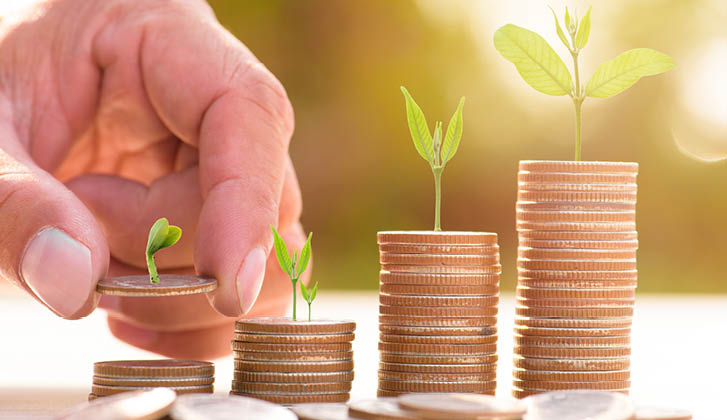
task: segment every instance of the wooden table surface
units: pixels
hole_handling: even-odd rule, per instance
[[[0,299],[0,419],[19,418],[42,418],[85,400],[90,388],[93,362],[103,360],[154,358],[159,357],[117,341],[107,330],[104,312],[98,311],[80,321],[62,321],[25,296],[12,293]],[[639,403],[665,405],[690,409],[698,420],[727,420],[725,389],[727,370],[724,362],[727,351],[727,296],[661,295],[643,295],[638,295],[632,335],[632,397]],[[352,400],[376,397],[378,358],[377,292],[351,293],[321,292],[314,306],[314,313],[321,317],[350,318],[358,322],[354,346],[356,378],[353,385]],[[506,294],[501,297],[499,327],[498,395],[509,395],[511,382],[512,329],[514,310],[514,295]],[[216,392],[228,393],[232,376],[232,357],[216,360]]]

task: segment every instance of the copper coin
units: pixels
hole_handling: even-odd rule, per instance
[[[614,308],[633,307],[635,303],[635,299],[610,299],[602,298],[580,299],[552,299],[536,298],[538,299],[517,297],[516,300],[517,305],[526,307],[537,308],[541,307],[544,308]]]
[[[93,384],[91,393],[97,396],[107,396],[129,391],[142,390],[149,390],[157,388],[159,386],[141,387],[117,386],[99,385]],[[166,387],[172,390],[178,394],[197,393],[213,393],[214,389],[213,385],[204,385],[200,386],[194,386]]]
[[[251,352],[287,352],[294,353],[301,352],[305,353],[314,352],[337,352],[348,351],[352,349],[352,345],[350,342],[313,344],[289,344],[267,343],[255,343],[236,341],[231,341],[231,346],[234,351]]]
[[[496,379],[496,372],[494,371],[486,373],[472,374],[448,373],[423,373],[401,372],[380,370],[378,376],[380,380],[401,381],[436,381],[440,382],[473,381],[491,381]]]
[[[497,274],[501,273],[501,264],[495,264],[484,266],[456,266],[434,265],[417,265],[395,264],[381,264],[381,270],[400,273],[413,273],[436,274]]]
[[[440,345],[434,344],[412,344],[390,343],[379,342],[378,346],[379,350],[391,353],[405,353],[433,355],[462,355],[487,354],[496,353],[497,349],[497,344],[444,344]]]
[[[538,371],[611,371],[626,370],[630,368],[630,357],[602,359],[575,359],[547,359],[520,357],[515,356],[513,364],[515,368],[525,369]]]
[[[433,294],[443,296],[480,296],[480,297],[497,295],[499,292],[499,282],[491,285],[435,285],[388,284],[384,283],[380,284],[380,292],[392,295],[422,295]]]
[[[530,210],[517,210],[516,215],[517,221],[536,223],[540,222],[547,223],[623,223],[635,223],[636,219],[635,211],[570,211],[540,210],[536,211]]]
[[[633,241],[638,239],[638,234],[635,230],[630,232],[596,232],[574,231],[555,231],[525,230],[518,232],[519,239],[556,241],[564,240],[587,241]]]
[[[480,374],[478,375],[495,373],[497,369],[497,362],[485,364],[465,364],[461,365],[451,364],[416,364],[380,362],[379,367],[380,371],[420,374],[460,374],[467,375]]]
[[[150,279],[148,275],[134,275],[101,279],[97,284],[96,291],[102,294],[114,296],[133,297],[150,297],[179,296],[206,293],[213,291],[217,288],[217,280],[215,279],[191,275],[173,274],[160,274],[160,283],[151,283]]]
[[[380,324],[393,325],[422,326],[462,327],[485,326],[494,326],[497,322],[497,316],[461,317],[422,316],[386,315],[379,315],[379,320]]]
[[[280,406],[256,399],[237,396],[231,396],[196,394],[179,396],[171,411],[170,417],[176,420],[193,420],[204,419],[227,420],[239,419],[242,412],[246,420],[267,420],[271,419],[282,420],[294,420],[298,418],[289,410]]]
[[[93,371],[94,375],[106,377],[135,378],[169,378],[210,377],[214,375],[214,365],[210,362],[187,360],[161,359],[163,360],[128,360],[95,362]]]
[[[441,286],[475,286],[498,285],[500,279],[499,274],[439,274],[417,273],[397,273],[385,271],[381,271],[379,277],[382,284],[393,285],[410,285]],[[485,292],[480,294],[490,294]]]
[[[370,420],[415,420],[418,418],[398,407],[397,398],[378,398],[367,400],[357,401],[349,405],[349,414],[350,418]]]
[[[177,378],[130,378],[108,377],[94,375],[92,379],[93,384],[100,385],[149,388],[158,387],[178,387],[193,386],[212,385],[215,379],[213,376],[203,377]]]
[[[597,211],[601,212],[616,211],[628,211],[635,212],[636,208],[636,202],[617,202],[575,201],[518,201],[516,204],[516,210],[527,211]]]
[[[587,161],[560,161],[538,160],[524,160],[519,162],[519,172],[530,172],[541,173],[546,172],[586,174],[586,175],[597,174],[631,174],[635,175],[638,171],[639,163],[627,162],[609,162]]]
[[[497,334],[497,326],[491,326],[457,327],[436,327],[396,325],[390,325],[380,324],[379,329],[382,334],[410,335],[423,336],[489,336]]]
[[[552,260],[532,259],[518,258],[517,263],[517,267],[526,270],[583,271],[613,271],[636,270],[636,259],[626,260],[616,260],[612,261],[600,260],[589,261],[583,260]]]
[[[308,403],[346,403],[350,398],[350,393],[327,394],[305,395],[284,395],[262,394],[251,394],[240,392],[230,391],[230,395],[236,395],[259,399],[275,403],[284,405]]]
[[[604,337],[625,336],[630,335],[631,329],[630,327],[622,328],[545,328],[522,326],[520,325],[515,327],[515,333],[518,334],[528,336],[533,336],[580,337]]]
[[[566,202],[570,201],[583,202],[636,202],[637,196],[636,192],[590,192],[570,191],[566,192],[554,191],[521,191],[519,190],[517,194],[517,201],[544,202]]]
[[[630,355],[631,351],[630,347],[592,348],[560,348],[544,347],[514,346],[514,354],[521,356],[535,358],[575,359],[595,359],[618,358],[622,358]]]
[[[609,381],[626,381],[630,379],[630,370],[610,371],[553,371],[533,370],[513,369],[513,377],[519,380],[528,381],[586,382]]]
[[[424,244],[431,245],[438,244],[453,245],[472,245],[491,246],[497,244],[497,233],[475,232],[449,231],[384,231],[377,233],[377,242],[380,244],[390,243],[401,244]]]
[[[551,222],[534,222],[516,221],[516,229],[520,232],[524,230],[553,231],[581,231],[604,232],[626,232],[635,230],[637,225],[633,222],[630,223],[626,222],[619,223],[613,222],[605,222],[601,223],[593,222],[583,223]]]
[[[388,264],[421,265],[424,266],[486,266],[498,264],[500,259],[499,254],[489,255],[465,255],[443,254],[399,254],[380,252],[379,262],[383,265]]]
[[[410,394],[399,397],[398,402],[401,408],[412,411],[422,418],[435,420],[487,418],[508,419],[520,418],[526,413],[526,405],[516,400],[497,398],[488,395],[466,394],[449,393],[447,394]]]
[[[354,366],[353,360],[345,361],[321,362],[309,362],[309,363],[293,361],[282,362],[278,361],[266,362],[238,360],[234,360],[234,366],[235,370],[250,372],[265,372],[300,373],[327,372],[331,372],[348,371],[353,370]]]
[[[332,352],[328,351],[324,352],[259,352],[237,351],[233,351],[234,357],[239,360],[252,361],[281,361],[279,362],[294,361],[303,363],[314,362],[336,362],[353,360],[353,351]]]
[[[550,260],[554,259],[565,260],[627,260],[636,258],[636,249],[609,249],[605,250],[597,249],[551,249],[529,248],[520,246],[518,249],[518,257],[525,259],[537,260],[539,259]]]
[[[635,296],[635,287],[627,287],[619,289],[574,289],[570,288],[554,289],[526,287],[518,287],[515,294],[519,297],[531,299],[633,299]]]
[[[379,379],[378,383],[379,389],[394,391],[417,392],[430,392],[434,393],[451,392],[478,392],[491,391],[496,389],[496,381],[474,381],[466,382],[462,381],[446,382],[420,381],[391,381]]]
[[[610,241],[568,240],[549,240],[521,238],[518,243],[520,247],[536,249],[542,250],[546,249],[563,250],[594,250],[631,251],[638,249],[638,240]]]
[[[383,332],[380,336],[380,341],[388,343],[394,343],[425,344],[425,345],[432,344],[457,345],[460,344],[492,344],[497,342],[497,335],[491,335],[487,336],[483,335],[453,336],[428,336],[383,334]]]
[[[497,315],[498,311],[498,306],[472,307],[440,307],[418,306],[399,306],[379,305],[379,313],[383,315],[425,316],[436,317],[466,317],[489,316]]]
[[[576,184],[580,183],[595,184],[632,184],[637,182],[637,173],[628,174],[624,173],[606,173],[600,172],[588,173],[529,171],[522,171],[518,173],[518,182],[535,183],[567,183]]]
[[[581,192],[615,192],[613,193],[623,192],[636,193],[638,188],[636,183],[576,183],[572,183],[554,182],[550,183],[528,182],[518,182],[518,191],[544,191],[567,192],[572,191]]]
[[[498,358],[497,354],[479,355],[423,355],[380,352],[380,361],[386,363],[409,364],[440,365],[474,365],[491,364],[497,362]]]
[[[295,344],[309,344],[340,343],[353,341],[355,333],[333,334],[301,335],[284,335],[262,334],[235,333],[234,337],[234,341],[257,343]]]
[[[575,270],[538,270],[518,268],[518,279],[557,280],[572,280],[583,281],[588,280],[601,281],[610,280],[633,281],[638,278],[638,274],[637,270],[607,270],[601,271],[591,270],[587,271]]]
[[[404,392],[392,391],[377,389],[377,397],[397,397],[402,395],[415,394],[417,393],[413,392]],[[490,395],[495,396],[495,390],[490,390],[492,391],[487,391],[477,392],[477,394],[482,395]],[[430,394],[429,392],[425,394]]]
[[[406,254],[446,254],[469,255],[491,255],[499,253],[499,245],[484,246],[476,245],[442,245],[414,244],[384,243],[379,245],[379,252]]]
[[[304,404],[296,404],[290,407],[290,410],[294,412],[298,417],[299,420],[349,420],[347,404],[337,403],[306,403]]]
[[[577,390],[575,391],[563,391],[544,393],[527,399],[527,412],[528,420],[576,420],[589,419],[630,420],[634,414],[633,403],[624,394],[599,391]]]
[[[630,381],[626,380],[622,381],[606,381],[584,382],[549,381],[531,381],[515,379],[513,381],[513,386],[522,389],[526,390],[530,389],[535,390],[576,390],[580,389],[591,390],[611,390],[628,389],[630,386]]]
[[[245,382],[233,380],[231,387],[232,391],[258,395],[261,394],[286,395],[307,395],[323,393],[334,394],[349,392],[351,389],[351,382],[311,383],[273,383]]]
[[[401,306],[426,307],[477,307],[496,306],[499,301],[499,296],[434,296],[398,295],[380,294],[379,299],[380,303],[384,305]]]
[[[692,420],[692,413],[686,410],[662,407],[644,406],[636,407],[634,420]]]
[[[168,413],[175,401],[176,395],[173,391],[165,388],[158,388],[150,390],[141,390],[114,395],[101,398],[93,394],[89,395],[89,402],[81,403],[66,410],[54,418],[60,420],[152,420],[163,417]]]
[[[285,335],[292,335],[337,334],[350,333],[354,332],[356,325],[355,321],[321,320],[306,321],[302,320],[294,321],[290,318],[255,318],[251,319],[244,319],[236,321],[234,331],[244,333],[274,334]]]
[[[517,335],[513,337],[515,345],[520,346],[549,347],[569,348],[572,347],[581,348],[585,347],[592,348],[598,348],[621,347],[630,345],[630,336],[596,337],[558,337],[550,336],[546,337],[528,336],[521,336]]]
[[[527,317],[549,317],[572,318],[617,318],[633,316],[633,307],[613,308],[539,308],[523,307],[517,306],[515,315]]]
[[[632,323],[631,317],[617,318],[591,319],[563,319],[543,318],[521,317],[515,317],[515,324],[518,325],[541,328],[593,328],[599,329],[604,328],[630,328]]]
[[[354,376],[353,371],[338,371],[310,373],[301,373],[295,372],[291,373],[269,372],[248,372],[235,370],[233,373],[233,379],[237,381],[248,382],[261,382],[284,383],[324,383],[352,381]]]
[[[518,277],[518,286],[545,289],[562,289],[566,288],[579,289],[610,289],[637,288],[638,279],[624,280],[583,280],[565,279],[561,280],[547,279],[537,279]]]

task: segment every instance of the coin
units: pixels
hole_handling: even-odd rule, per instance
[[[398,295],[380,294],[379,299],[381,304],[385,305],[423,307],[481,307],[497,305],[499,301],[499,296],[436,296]]]
[[[633,184],[637,182],[637,177],[636,173],[631,174],[619,173],[577,173],[555,172],[547,172],[539,171],[535,172],[527,171],[520,171],[518,174],[518,183],[543,183],[547,184],[554,183],[589,184]]]
[[[625,370],[630,368],[630,357],[599,359],[546,359],[523,357],[515,356],[513,366],[517,368],[540,371],[612,371]]]
[[[383,265],[388,264],[420,265],[427,266],[487,266],[497,264],[500,262],[499,254],[487,255],[464,255],[442,254],[399,254],[380,252],[379,262]]]
[[[404,381],[391,381],[379,379],[378,383],[379,389],[393,391],[438,393],[445,392],[473,392],[475,393],[495,390],[496,386],[496,381],[471,381],[467,382],[463,381],[446,382],[420,381],[414,381],[410,380]]]
[[[380,284],[380,292],[393,295],[419,295],[436,294],[442,296],[489,296],[499,294],[499,281],[491,285],[423,285],[397,284],[388,284],[384,283]]]
[[[424,373],[402,372],[380,370],[378,376],[380,380],[403,381],[425,381],[452,382],[463,381],[467,382],[478,381],[491,381],[496,379],[496,373],[494,370],[486,373],[467,374],[455,373]]]
[[[562,210],[558,211],[554,210],[517,210],[516,217],[518,221],[526,222],[559,223],[557,222],[568,223],[635,223],[636,218],[635,211],[566,211]]]
[[[631,331],[631,327],[621,328],[542,328],[519,325],[515,327],[515,334],[531,336],[583,337],[601,337],[624,336],[629,335]]]
[[[152,389],[158,388],[154,386],[146,387],[112,386],[94,384],[92,387],[92,393],[97,396],[105,396],[112,395],[128,391]],[[170,387],[166,388],[174,391],[178,394],[197,393],[212,393],[214,389],[212,385],[203,385],[201,386],[188,386]]]
[[[449,393],[451,394],[410,394],[401,396],[397,400],[400,407],[413,412],[421,418],[435,420],[487,418],[509,419],[521,417],[526,411],[526,405],[520,401],[511,399],[497,398],[487,395]]]
[[[573,318],[614,318],[629,317],[633,315],[633,307],[613,308],[537,308],[517,306],[515,315],[527,317],[550,317]]]
[[[579,382],[553,381],[530,381],[515,379],[513,381],[513,386],[525,390],[613,390],[628,389],[630,386],[630,381],[626,380],[622,381],[601,381]]]
[[[457,245],[472,245],[491,246],[497,244],[497,233],[475,232],[447,231],[385,231],[377,233],[377,239],[379,244],[391,243],[402,244],[423,244],[432,245],[436,244]]]
[[[519,172],[525,172],[546,173],[550,172],[561,173],[573,173],[590,175],[591,174],[637,174],[639,165],[638,163],[628,162],[609,162],[587,161],[561,161],[539,160],[523,160],[519,162]]]
[[[527,357],[536,358],[549,358],[560,359],[564,358],[571,359],[584,359],[621,358],[626,356],[630,356],[631,351],[630,347],[594,348],[562,348],[540,347],[514,346],[514,354]]]
[[[236,341],[231,341],[233,351],[252,352],[277,352],[296,353],[301,352],[305,353],[316,352],[340,352],[352,350],[352,344],[349,342],[335,343],[311,344],[289,344],[267,343],[256,343]]]
[[[383,398],[365,400],[359,401],[349,404],[349,415],[351,418],[371,420],[416,420],[416,417],[398,407],[397,398]]]
[[[604,280],[595,280],[589,279],[585,280],[569,279],[541,279],[518,277],[518,286],[523,287],[539,288],[544,289],[561,289],[570,287],[574,289],[611,289],[636,288],[638,282],[636,278],[628,280],[618,279],[612,280],[608,279]]]
[[[528,230],[518,231],[518,236],[520,240],[526,239],[533,240],[541,240],[554,241],[558,240],[579,241],[633,241],[638,239],[638,234],[635,230],[628,232],[595,232],[573,231],[550,231]]]
[[[420,326],[472,327],[473,326],[494,326],[497,322],[497,316],[461,317],[422,316],[386,315],[379,315],[379,320],[380,324],[393,325]]]
[[[435,326],[431,327],[421,326],[395,325],[390,325],[380,324],[379,329],[381,333],[386,334],[412,335],[427,336],[478,336],[476,335],[489,336],[497,333],[497,326],[491,326],[457,327],[439,327]]]
[[[611,241],[607,240],[598,241],[580,240],[547,240],[539,239],[519,238],[519,247],[543,250],[545,249],[568,250],[572,249],[581,251],[586,250],[599,250],[603,251],[608,250],[622,250],[629,251],[638,249],[638,240]]]
[[[515,317],[515,324],[520,325],[539,328],[594,328],[598,329],[605,328],[630,328],[632,321],[631,317],[594,319],[559,319],[549,318]]]
[[[399,306],[379,305],[379,313],[383,315],[425,316],[434,317],[467,317],[490,316],[498,315],[498,306],[472,307],[442,307],[420,306]]]
[[[477,355],[458,355],[454,356],[448,355],[421,355],[413,354],[391,353],[382,351],[380,354],[380,361],[387,363],[410,364],[442,365],[446,364],[451,365],[474,365],[491,364],[497,362],[498,358],[497,354]]]
[[[491,255],[499,252],[499,246],[496,244],[487,246],[471,245],[443,245],[421,244],[379,243],[379,251],[382,252],[406,254],[448,254],[471,255]]]
[[[294,413],[283,407],[256,399],[238,396],[230,396],[195,394],[179,396],[171,411],[170,416],[176,420],[188,420],[207,419],[226,420],[239,419],[242,412],[246,420],[293,420],[297,419]]]
[[[380,334],[380,338],[381,342],[394,343],[434,344],[447,344],[451,345],[466,344],[491,344],[497,342],[497,335],[491,335],[487,336],[483,335],[453,336],[429,336],[407,335],[402,335],[384,334]]]
[[[517,297],[516,300],[517,305],[535,308],[615,308],[632,307],[635,303],[635,299],[610,299],[602,298],[580,299],[564,299],[536,298],[538,299]]]
[[[308,373],[319,372],[336,372],[353,370],[354,364],[353,360],[344,361],[322,362],[309,362],[309,363],[294,361],[288,361],[284,362],[278,361],[270,361],[266,362],[256,361],[234,360],[234,366],[235,370],[250,372],[271,372],[292,373],[296,372],[300,373],[304,372]]]
[[[581,281],[590,280],[599,281],[612,280],[632,281],[637,279],[638,273],[636,269],[628,270],[607,270],[601,271],[591,270],[587,271],[577,270],[550,270],[544,269],[538,270],[518,268],[518,280],[523,279],[552,280],[577,280]]]
[[[391,353],[407,353],[433,355],[466,355],[489,354],[497,352],[497,344],[445,344],[441,345],[435,344],[411,344],[391,343],[379,342],[378,347],[380,351],[385,351]]]
[[[551,260],[518,258],[517,263],[517,267],[526,270],[543,270],[566,271],[617,271],[636,270],[636,259],[626,260],[615,260],[611,261],[601,260]]]
[[[437,265],[417,265],[395,264],[382,264],[380,269],[388,272],[407,273],[443,274],[499,274],[501,271],[501,264],[495,264],[484,266],[459,266]]]
[[[353,351],[331,352],[295,352],[291,353],[283,352],[259,352],[237,351],[233,351],[233,354],[236,359],[248,361],[269,361],[284,362],[288,361],[307,362],[323,362],[346,361],[353,360]]]
[[[352,342],[356,334],[352,333],[337,334],[295,335],[252,334],[246,333],[235,333],[234,337],[234,341],[257,343],[299,344],[309,344],[316,343],[318,344]]]
[[[635,410],[634,420],[692,420],[692,413],[686,410],[680,409],[669,408],[649,406],[637,406]]]
[[[244,382],[261,382],[284,383],[323,383],[352,381],[354,376],[353,371],[337,371],[309,373],[300,373],[296,372],[288,373],[272,372],[274,373],[264,372],[249,372],[234,370],[233,375],[234,380]]]
[[[513,369],[513,377],[519,380],[528,381],[535,381],[582,382],[613,381],[626,381],[630,379],[630,370],[608,371],[551,371],[537,370]]]
[[[634,407],[630,400],[623,394],[600,391],[578,390],[576,391],[562,391],[552,392],[536,395],[526,400],[528,420],[579,420],[589,418],[593,419],[626,420],[631,419],[634,413]]]
[[[244,319],[236,321],[235,326],[235,331],[242,333],[277,334],[285,334],[289,335],[302,334],[335,334],[352,333],[355,329],[356,325],[354,321],[324,320],[300,321],[294,321],[290,318],[254,318],[252,319]]]
[[[549,249],[531,248],[520,246],[518,249],[518,257],[526,259],[542,259],[587,260],[598,260],[602,259],[609,260],[624,260],[636,258],[636,249],[608,249],[604,250],[600,249]]]
[[[380,371],[411,373],[419,374],[428,373],[459,374],[483,374],[495,372],[498,364],[495,362],[484,364],[464,364],[460,365],[452,364],[423,364],[401,363],[394,363],[380,362],[379,367]]]
[[[141,390],[110,396],[79,404],[63,412],[55,418],[59,420],[152,420],[160,418],[166,415],[174,403],[176,395],[173,391],[165,388],[158,388],[151,390]]]
[[[518,287],[515,294],[519,297],[531,299],[550,299],[554,298],[561,299],[633,299],[635,296],[635,287],[628,287],[617,289],[613,288],[609,289],[579,289],[569,288],[555,289],[524,287]]]
[[[499,274],[441,274],[419,273],[399,273],[395,272],[381,271],[379,275],[381,283],[393,285],[395,284],[402,285],[453,286],[474,286],[497,285],[499,282]]]
[[[347,404],[337,403],[305,403],[303,404],[296,404],[290,407],[290,410],[294,412],[298,417],[299,420],[349,420]]]
[[[528,336],[524,336],[514,335],[514,341],[515,345],[520,346],[549,347],[556,347],[565,348],[574,347],[578,348],[587,347],[621,347],[630,345],[630,336],[596,337],[558,337],[550,336],[546,337]]]
[[[532,182],[518,182],[518,191],[560,191],[564,192],[571,191],[600,192],[626,192],[637,193],[637,183],[631,183],[573,183],[551,182],[552,183]]]
[[[548,201],[544,202],[534,201],[518,201],[516,204],[516,210],[529,211],[598,211],[602,212],[615,211],[635,211],[636,207],[636,202],[607,202],[585,201]]]
[[[593,192],[571,191],[519,191],[517,193],[517,201],[544,202],[568,202],[572,201],[581,202],[636,202],[637,196],[636,192]]]
[[[230,391],[230,395],[236,395],[250,397],[284,405],[307,403],[342,403],[346,402],[351,398],[349,393],[328,394],[306,395],[284,395],[262,394],[249,394],[241,392]]]
[[[137,378],[152,378],[209,377],[214,375],[214,365],[209,362],[186,360],[163,359],[161,360],[128,360],[95,362],[93,371],[94,375],[106,377]]]
[[[145,297],[178,296],[205,293],[213,291],[217,288],[217,280],[215,279],[191,275],[171,274],[160,274],[160,283],[151,283],[150,279],[148,275],[136,275],[108,278],[103,279],[97,283],[96,291],[102,294],[114,296],[133,297]]]
[[[213,376],[203,377],[177,378],[170,379],[168,378],[125,378],[113,377],[93,376],[93,383],[99,385],[134,387],[150,388],[157,387],[180,387],[191,386],[212,385],[215,379]]]
[[[245,382],[232,380],[232,391],[258,395],[262,394],[285,395],[300,395],[323,394],[337,394],[351,391],[351,382],[309,383],[273,383]]]

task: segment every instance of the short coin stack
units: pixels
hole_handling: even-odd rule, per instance
[[[347,402],[354,375],[352,343],[354,338],[355,322],[318,320],[308,321],[294,321],[289,318],[256,318],[236,321],[235,339],[232,343],[235,368],[231,394],[247,396],[285,405],[293,404],[321,402]]]
[[[585,389],[628,392],[630,385],[630,333],[637,280],[636,253],[638,245],[635,218],[638,164],[614,162],[571,162],[521,161],[518,178],[517,227],[519,233],[517,302],[515,327],[514,396],[521,397],[552,390]]]
[[[212,393],[214,389],[214,365],[208,362],[184,360],[163,359],[165,360],[109,361],[95,363],[92,389],[89,395],[89,400],[128,391],[145,390],[162,387],[174,390],[177,394],[198,393]]]
[[[378,396],[387,397],[408,393],[452,392],[494,394],[496,386],[497,339],[496,328],[499,294],[499,277],[501,270],[496,233],[470,232],[392,231],[378,233],[381,269],[380,274],[380,360]]]

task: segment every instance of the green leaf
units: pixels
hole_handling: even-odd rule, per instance
[[[569,50],[571,49],[568,41],[567,38],[564,33],[559,22],[556,14],[552,7],[549,6],[550,10],[551,10],[554,17],[556,27],[556,31],[558,36],[562,42]]]
[[[586,15],[582,19],[580,23],[576,37],[575,48],[577,50],[582,50],[588,42],[590,31],[591,24],[590,17],[592,6],[590,6]]]
[[[659,74],[671,69],[675,64],[672,58],[655,50],[646,48],[639,48],[624,52],[615,58],[600,65],[589,81],[586,87],[586,95],[591,97],[604,98],[611,97],[623,91],[631,86],[642,77]]]
[[[165,218],[160,218],[153,224],[150,230],[148,240],[146,251],[147,255],[153,255],[157,251],[162,248],[162,246],[167,237],[169,225],[168,224],[168,220]]]
[[[416,149],[420,155],[432,165],[434,161],[433,154],[432,138],[424,115],[421,109],[411,96],[405,87],[401,86],[401,89],[404,95],[406,103],[407,120],[411,135]]]
[[[317,294],[318,284],[318,282],[315,283],[317,284],[315,284],[311,294],[310,302],[313,302]]]
[[[307,302],[310,302],[309,295],[308,291],[303,281],[300,282],[301,289],[301,293],[304,298]]]
[[[169,247],[175,244],[180,239],[182,234],[182,229],[177,226],[169,225],[167,235],[162,245],[159,249]]]
[[[513,63],[524,80],[533,88],[548,95],[559,96],[571,94],[572,90],[572,81],[569,71],[561,59],[541,36],[531,31],[509,23],[497,30],[494,35],[494,43],[497,50],[509,61]]]
[[[575,30],[573,26],[571,26],[575,24],[571,18],[570,14],[569,13],[568,7],[566,5],[565,12],[565,17],[564,21],[565,21],[566,30],[568,30],[570,34],[571,33],[575,32]]]
[[[300,276],[306,269],[310,259],[311,253],[311,246],[312,232],[310,232],[308,237],[301,251],[300,260],[298,264],[297,275]]]
[[[275,228],[271,225],[272,230],[274,235],[274,246],[278,262],[283,271],[290,276],[292,273],[292,263],[286,245],[284,241],[280,236]]]
[[[446,164],[456,153],[462,136],[463,128],[463,115],[462,115],[465,98],[462,97],[455,112],[449,121],[442,149],[442,154],[441,159],[443,164]]]

